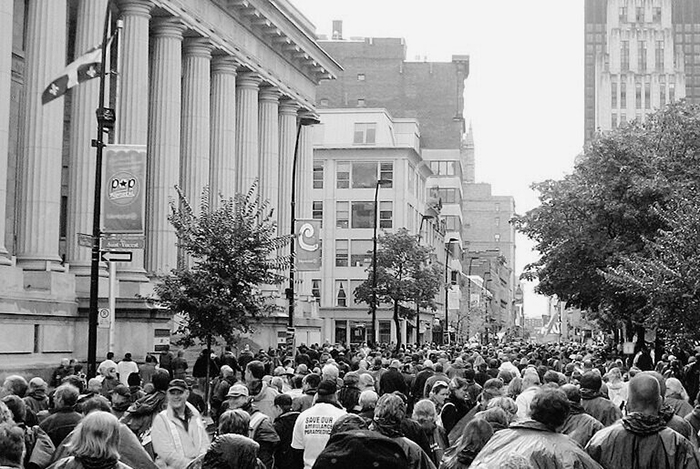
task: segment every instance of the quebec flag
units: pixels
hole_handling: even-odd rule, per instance
[[[52,81],[44,91],[42,95],[42,104],[46,104],[51,101],[65,94],[67,90],[79,84],[91,79],[99,76],[101,71],[101,46],[97,46],[84,54],[68,65],[66,67],[57,78]]]

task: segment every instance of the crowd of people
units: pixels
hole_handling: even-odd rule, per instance
[[[203,349],[190,371],[182,351],[149,355],[138,365],[128,353],[117,363],[112,353],[98,366],[98,377],[87,379],[80,365],[65,359],[52,373],[49,384],[40,377],[7,376],[0,391],[0,468],[132,469],[293,469],[394,468],[409,469],[514,468],[680,468],[700,468],[697,437],[700,430],[700,349],[653,356],[645,350],[626,359],[613,348],[600,345],[515,343],[496,345],[405,346],[401,348],[329,345],[300,346],[293,355],[281,350],[253,351],[247,346],[237,354],[227,347],[220,355]]]

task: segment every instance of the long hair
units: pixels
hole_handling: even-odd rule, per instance
[[[103,411],[94,411],[83,418],[76,428],[67,447],[68,451],[73,455],[77,457],[86,457],[102,459],[119,459],[118,447],[120,442],[119,429],[119,420],[113,415]]]

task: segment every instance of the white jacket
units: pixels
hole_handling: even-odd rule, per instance
[[[169,407],[157,415],[154,420],[151,431],[151,437],[154,451],[156,455],[156,463],[160,468],[169,469],[183,469],[195,458],[206,453],[209,447],[210,443],[207,433],[199,413],[190,403],[186,403],[189,415],[187,431],[182,421],[175,416],[173,410]]]

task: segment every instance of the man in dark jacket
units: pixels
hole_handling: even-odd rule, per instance
[[[602,385],[601,377],[594,371],[589,371],[582,375],[580,381],[581,404],[585,412],[597,419],[605,426],[609,426],[616,422],[622,416],[619,408],[608,399],[600,394],[600,389]]]
[[[588,442],[596,432],[604,428],[603,424],[595,418],[584,411],[581,405],[581,397],[578,387],[572,384],[567,384],[561,387],[561,390],[565,392],[571,408],[569,415],[564,423],[558,430],[561,433],[567,435],[575,441],[582,447],[585,447]]]
[[[612,426],[602,429],[594,435],[586,447],[586,452],[605,468],[618,468],[633,469],[651,467],[658,469],[700,469],[700,460],[692,445],[688,440],[666,426],[666,422],[659,412],[662,402],[662,398],[658,381],[651,375],[642,373],[633,377],[629,382],[628,401],[627,406],[628,414]]]
[[[274,428],[280,438],[280,442],[275,452],[275,469],[298,469],[294,459],[294,454],[291,445],[294,427],[300,412],[292,411],[292,400],[290,396],[286,394],[280,394],[274,398],[275,411],[280,414],[275,419],[273,423]]]
[[[79,396],[79,390],[71,385],[65,384],[58,387],[54,394],[54,402],[55,408],[54,412],[50,415],[40,424],[40,428],[48,434],[55,447],[58,447],[67,435],[73,431],[80,421],[83,416],[74,410]]]
[[[401,364],[399,360],[393,360],[390,364],[388,370],[381,375],[379,383],[379,394],[380,396],[386,393],[391,393],[395,391],[401,392],[403,394],[407,394],[406,383],[403,374],[399,371]]]

